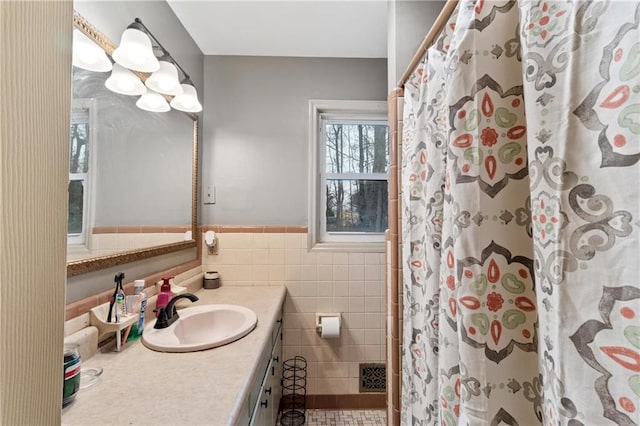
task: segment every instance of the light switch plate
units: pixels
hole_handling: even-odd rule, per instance
[[[207,205],[211,205],[216,203],[215,196],[215,186],[213,185],[206,185],[204,186],[203,187],[203,204]]]

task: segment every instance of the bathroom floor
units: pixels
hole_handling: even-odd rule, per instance
[[[310,409],[306,411],[306,421],[304,424],[308,426],[386,426],[386,412],[383,410],[330,410]],[[281,426],[280,422],[277,426]]]

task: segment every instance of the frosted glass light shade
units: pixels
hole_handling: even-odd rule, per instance
[[[114,51],[112,56],[116,63],[129,69],[142,72],[153,72],[159,70],[159,63],[153,52],[150,39],[144,32],[131,28],[124,30],[122,35],[120,45]]]
[[[139,78],[129,70],[115,63],[113,67],[111,75],[105,82],[106,87],[113,92],[125,95],[141,95],[145,93],[147,89]]]
[[[72,64],[76,67],[91,71],[100,72],[112,71],[112,64],[104,50],[97,45],[80,31],[74,28],[73,35]]]
[[[188,112],[198,112],[202,111],[202,106],[199,102],[197,97],[197,93],[195,87],[187,84],[182,84],[183,93],[174,97],[170,103],[171,107],[177,110]]]
[[[152,112],[166,112],[170,110],[169,105],[166,100],[162,95],[151,90],[149,90],[140,97],[136,103],[136,106],[141,109]]]
[[[159,61],[159,69],[152,74],[145,82],[145,85],[150,89],[159,93],[175,96],[181,94],[183,91],[178,78],[178,70],[172,63],[165,61]]]

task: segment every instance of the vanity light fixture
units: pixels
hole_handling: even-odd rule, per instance
[[[175,96],[181,94],[183,91],[178,78],[178,71],[176,67],[173,63],[163,60],[159,61],[160,66],[158,70],[153,73],[145,82],[145,85],[156,92],[163,94]]]
[[[114,63],[111,75],[105,82],[106,87],[113,92],[125,95],[141,95],[145,93],[147,89],[140,79],[131,71],[121,66],[117,63]]]
[[[112,64],[105,51],[96,44],[80,31],[74,28],[73,35],[72,64],[76,67],[95,72],[107,72],[112,70]]]
[[[122,34],[120,44],[113,52],[113,57],[116,63],[131,70],[142,72],[153,72],[158,70],[160,66],[152,48],[151,41],[145,32],[139,29],[134,21]]]
[[[165,98],[160,94],[149,89],[136,101],[136,106],[141,109],[152,112],[166,112],[170,110],[170,107]]]
[[[195,87],[191,84],[181,84],[182,90],[183,88],[183,93],[174,97],[170,103],[171,107],[177,110],[185,112],[191,112],[193,113],[202,111],[202,106],[199,102],[196,91]],[[191,83],[190,81],[187,82]]]
[[[139,18],[135,18],[134,22],[129,25],[122,35],[120,45],[113,52],[113,58],[116,63],[112,72],[112,79],[116,73],[124,82],[118,85],[107,84],[108,88],[117,93],[143,95],[135,104],[146,111],[161,112],[168,111],[171,107],[184,112],[201,112],[202,108],[197,96],[197,92],[190,78],[183,69],[142,22]],[[127,77],[134,77],[139,84],[133,84],[132,80],[124,80],[124,75],[120,77],[122,70],[128,71]],[[143,82],[130,70],[151,74],[146,76],[142,75]],[[135,85],[135,92],[122,89],[123,85],[132,89]],[[140,90],[139,85],[144,89],[149,91]],[[170,106],[167,102],[170,98]]]

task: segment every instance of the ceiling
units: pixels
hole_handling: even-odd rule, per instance
[[[205,55],[291,56],[298,57],[330,57],[387,58],[387,0],[291,0],[287,1],[255,0],[167,0],[170,7]]]

